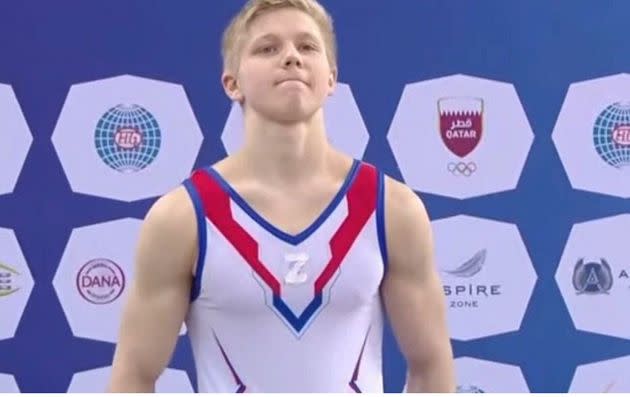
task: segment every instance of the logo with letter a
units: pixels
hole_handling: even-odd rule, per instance
[[[577,293],[578,294],[608,294],[612,287],[613,281],[612,271],[610,266],[605,259],[602,258],[600,262],[585,262],[584,259],[579,259],[575,266],[572,280],[573,286]]]

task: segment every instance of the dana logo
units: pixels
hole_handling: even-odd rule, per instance
[[[125,285],[125,276],[120,266],[108,259],[94,259],[83,265],[77,274],[76,282],[78,291],[85,300],[95,304],[105,304],[110,303],[117,299],[123,292]]]
[[[501,295],[501,285],[481,282],[475,283],[474,279],[477,274],[481,272],[486,261],[487,249],[482,249],[463,263],[454,269],[448,270],[441,270],[445,273],[459,279],[470,279],[470,281],[451,283],[445,281],[443,288],[445,294],[449,301],[449,308],[478,308],[482,304],[482,300],[491,298],[495,296]]]
[[[445,145],[451,153],[461,158],[465,157],[475,150],[481,140],[483,129],[483,100],[479,98],[452,97],[438,99],[439,124],[441,137]],[[477,167],[474,162],[468,162],[456,161],[448,164],[449,171],[455,175],[462,175],[469,176],[476,171]]]
[[[626,103],[616,102],[603,110],[597,117],[593,130],[593,137],[595,149],[601,158],[608,164],[616,168],[620,168],[630,165],[630,103]]]
[[[100,158],[111,168],[120,172],[137,172],[146,168],[156,159],[161,147],[161,130],[156,119],[149,111],[142,107],[135,105],[118,105],[108,110],[98,121],[95,131],[95,147]]]
[[[8,296],[18,291],[20,288],[16,286],[15,280],[19,273],[14,269],[0,262],[0,298]]]

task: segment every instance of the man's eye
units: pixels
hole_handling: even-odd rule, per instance
[[[274,46],[268,45],[270,46],[266,46],[260,47],[258,51],[259,53],[268,54],[275,52],[276,47]]]

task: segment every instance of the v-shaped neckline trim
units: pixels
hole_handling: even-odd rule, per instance
[[[325,221],[338,206],[352,184],[359,168],[360,160],[354,159],[351,167],[342,185],[339,190],[322,212],[311,224],[302,231],[297,234],[291,234],[281,230],[263,217],[252,207],[247,202],[229,183],[227,180],[212,167],[207,167],[208,172],[220,185],[229,195],[234,202],[254,221],[270,233],[281,240],[293,245],[298,245],[314,233]]]

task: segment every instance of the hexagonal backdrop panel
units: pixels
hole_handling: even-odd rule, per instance
[[[10,85],[0,84],[0,194],[12,193],[21,170],[32,141],[32,137],[16,97]]]
[[[74,374],[67,392],[70,393],[104,393],[110,381],[111,367],[104,367],[81,372]],[[155,386],[155,393],[194,393],[188,374],[184,371],[167,368],[158,379]]]
[[[612,76],[571,84],[559,115],[552,137],[565,168],[572,186],[577,189],[606,194],[630,199],[630,74],[621,74]]]
[[[366,147],[369,139],[369,135],[349,85],[338,83],[335,93],[326,102],[324,106],[325,123],[330,143],[336,148],[357,159],[362,159]],[[243,144],[244,136],[243,116],[240,105],[235,103],[232,107],[222,134],[222,140],[227,153],[233,153]]]
[[[455,364],[457,388],[458,393],[529,393],[529,389],[521,371],[519,367],[511,365],[483,360],[467,357],[462,357],[455,360]]]
[[[578,366],[574,375],[570,388],[569,393],[630,393],[630,379],[628,376],[630,365],[630,356],[602,361]]]
[[[628,248],[628,232],[630,228],[630,214],[621,215],[595,220],[574,225],[571,231],[555,276],[558,285],[574,323],[577,329],[601,334],[630,339],[630,320],[628,316],[628,301],[630,297],[630,252]]]
[[[402,174],[407,184],[417,191],[463,199],[513,189],[517,184],[533,139],[532,131],[517,94],[512,84],[462,75],[455,75],[426,81],[408,84],[404,90],[388,134],[388,139]]]
[[[131,76],[121,76],[112,78],[74,85],[70,90],[53,134],[52,140],[73,191],[86,194],[126,201],[132,201],[161,195],[175,187],[188,176],[195,162],[203,137],[182,86],[175,84]]]
[[[13,231],[9,229],[0,228],[0,311],[2,319],[0,322],[0,340],[11,338],[14,336],[33,287],[34,283],[20,247]]]
[[[20,391],[15,380],[13,376],[9,374],[0,373],[0,393],[20,393]]]
[[[53,280],[53,285],[58,296],[73,334],[78,337],[116,343],[118,336],[123,308],[126,301],[127,292],[133,280],[134,262],[135,251],[142,221],[129,218],[73,229]],[[185,326],[182,326],[181,334],[185,334]]]
[[[461,215],[433,221],[436,262],[440,272],[447,301],[449,330],[453,339],[468,340],[518,330],[537,278],[528,254],[516,226],[512,224]]]

